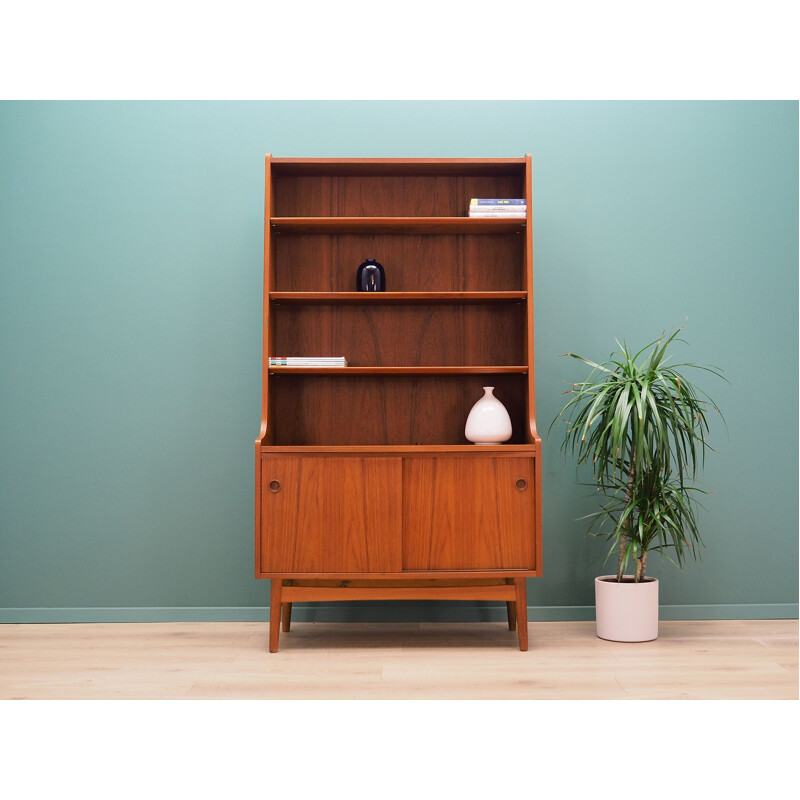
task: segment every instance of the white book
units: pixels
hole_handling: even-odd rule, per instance
[[[470,214],[491,212],[510,213],[518,213],[527,211],[527,206],[486,206],[476,207],[472,206],[469,211]]]
[[[522,198],[471,198],[470,203],[470,207],[505,206],[526,206],[526,199]]]
[[[329,366],[334,367],[343,366],[347,366],[347,360],[343,357],[269,357],[269,366]]]
[[[527,209],[519,209],[512,212],[511,211],[488,209],[487,210],[475,211],[470,211],[469,216],[480,216],[490,214],[500,216],[525,216],[527,212]]]
[[[486,211],[484,212],[471,212],[468,217],[470,218],[500,217],[505,218],[525,218],[527,215],[527,211],[511,213],[500,211]]]

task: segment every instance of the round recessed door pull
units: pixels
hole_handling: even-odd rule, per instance
[[[271,492],[275,493],[281,490],[281,483],[277,480],[272,480],[269,484],[269,488]]]
[[[516,489],[521,492],[526,490],[528,485],[526,480],[522,479],[518,479],[516,482]]]

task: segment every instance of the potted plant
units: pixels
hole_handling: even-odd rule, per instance
[[[568,422],[561,449],[577,456],[578,464],[589,464],[594,473],[594,484],[605,499],[600,510],[582,519],[591,519],[589,534],[607,539],[611,544],[606,560],[617,552],[617,574],[596,577],[595,584],[598,637],[618,641],[647,641],[658,637],[658,580],[645,575],[648,554],[655,550],[681,568],[687,556],[699,557],[700,537],[695,510],[696,494],[706,492],[691,484],[703,464],[708,444],[708,409],[719,410],[709,396],[695,387],[682,373],[687,368],[704,370],[724,379],[719,368],[688,363],[670,365],[667,353],[683,326],[667,338],[663,336],[634,354],[625,344],[601,364],[571,353],[565,354],[592,368],[585,380],[571,385],[571,397],[550,427],[561,417]],[[634,573],[625,574],[630,564]]]

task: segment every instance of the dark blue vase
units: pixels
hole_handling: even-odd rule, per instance
[[[383,266],[374,259],[368,258],[358,267],[356,285],[357,291],[386,291],[385,274]]]

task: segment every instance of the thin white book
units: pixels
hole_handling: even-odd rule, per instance
[[[514,218],[525,218],[527,215],[527,209],[520,210],[514,212],[498,211],[491,210],[475,212],[470,211],[469,218],[493,217]]]
[[[470,209],[469,214],[470,216],[490,213],[512,215],[523,215],[527,212],[527,208],[518,206],[511,209],[507,207],[499,208],[484,207],[480,209]]]
[[[269,366],[303,366],[336,367],[345,367],[348,365],[345,357],[269,357]]]
[[[527,210],[527,206],[500,206],[496,207],[488,206],[483,206],[481,207],[471,207],[469,211],[469,215],[485,213],[499,213],[514,214],[525,213]]]

